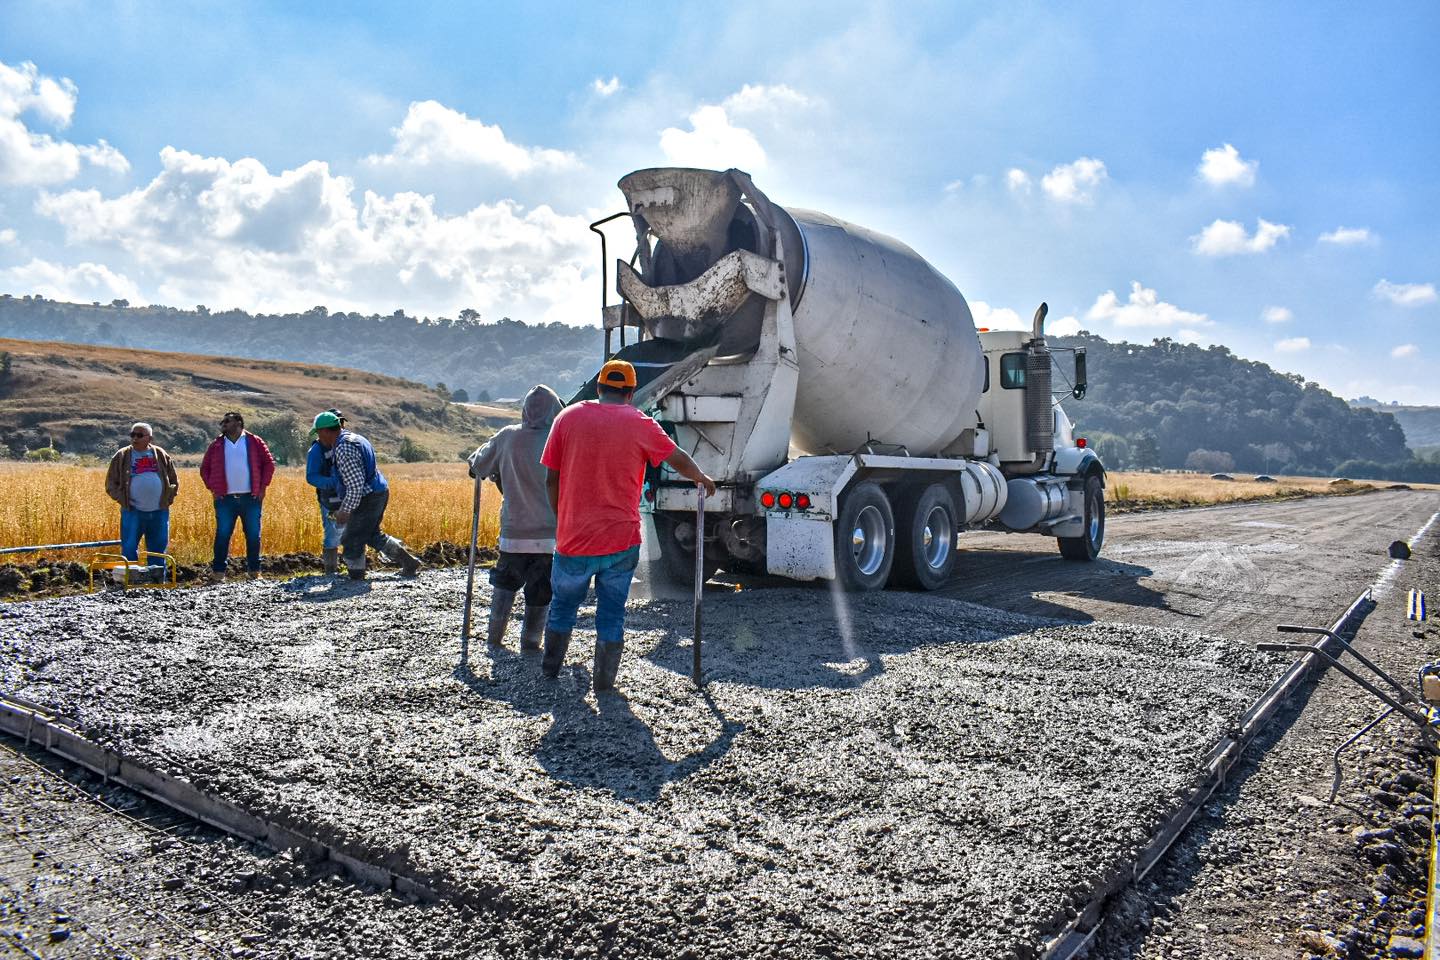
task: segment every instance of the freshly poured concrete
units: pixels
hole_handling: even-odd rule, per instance
[[[73,715],[87,734],[270,817],[322,836],[353,854],[424,876],[478,910],[502,956],[749,957],[1030,957],[1145,840],[1199,772],[1208,749],[1284,666],[1223,638],[1148,626],[1059,624],[912,592],[848,596],[810,588],[712,593],[706,604],[706,694],[690,686],[689,603],[635,602],[618,696],[589,693],[590,620],[585,616],[559,681],[542,680],[536,658],[508,650],[492,655],[475,642],[469,670],[457,670],[462,573],[440,572],[409,581],[383,576],[360,586],[308,577],[285,584],[245,583],[198,591],[50,601],[0,609],[0,688]]]

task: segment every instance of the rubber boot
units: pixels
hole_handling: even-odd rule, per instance
[[[542,662],[542,675],[551,678],[556,678],[563,663],[570,642],[571,632],[552,631],[547,629],[544,633],[543,645],[544,651]]]
[[[416,575],[421,564],[420,559],[408,551],[403,542],[396,538],[390,537],[391,548],[384,551],[394,559],[398,559],[401,564],[403,576],[412,577]]]
[[[548,616],[549,604],[543,606],[527,604],[525,608],[521,632],[521,651],[535,651],[541,649],[543,632]]]
[[[624,645],[623,639],[615,643],[602,643],[597,639],[592,677],[594,691],[598,693],[614,689]]]
[[[516,595],[515,591],[493,588],[489,614],[487,638],[490,645],[500,647],[504,646],[504,637]]]
[[[357,567],[353,566],[347,566],[348,575],[351,580],[364,580],[366,576],[366,567],[362,558],[361,565]]]
[[[332,576],[338,573],[339,569],[339,553],[338,548],[325,548],[323,552],[324,572],[326,576]]]

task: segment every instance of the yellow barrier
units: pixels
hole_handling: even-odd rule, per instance
[[[124,576],[121,582],[121,589],[140,588],[157,588],[174,589],[178,584],[178,567],[173,557],[169,554],[141,550],[137,552],[138,560],[132,561],[119,554],[100,553],[94,556],[88,566],[90,593],[95,591],[94,577],[96,570],[106,571],[116,569],[124,569]],[[148,566],[150,557],[160,557],[164,559],[163,567],[169,578],[156,582],[131,582],[131,564],[143,563]]]

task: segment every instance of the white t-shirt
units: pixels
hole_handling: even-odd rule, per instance
[[[143,511],[158,511],[165,484],[159,471],[158,460],[152,448],[143,452],[131,449],[129,468],[131,473],[129,489],[130,505],[132,509]]]
[[[251,492],[251,478],[248,460],[248,438],[243,432],[237,441],[233,442],[227,437],[221,437],[223,445],[227,494],[242,494]]]

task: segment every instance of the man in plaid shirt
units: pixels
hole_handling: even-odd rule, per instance
[[[350,578],[357,580],[364,579],[366,572],[366,546],[372,547],[393,560],[400,561],[405,576],[414,576],[420,565],[419,559],[409,552],[400,540],[382,532],[380,528],[389,499],[388,483],[378,467],[372,445],[366,438],[343,428],[339,417],[330,410],[316,415],[312,433],[326,450],[332,450],[338,481],[339,506],[334,515],[337,524],[344,528],[341,538],[341,550]]]

